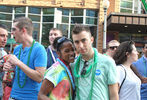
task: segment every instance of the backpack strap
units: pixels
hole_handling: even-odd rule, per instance
[[[120,66],[124,69],[125,75],[123,80],[121,84],[119,90],[119,94],[121,89],[121,88],[126,78],[126,74],[127,74],[125,69],[122,64]]]

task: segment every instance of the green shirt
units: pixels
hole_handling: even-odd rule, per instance
[[[96,65],[91,68],[96,67],[95,75],[92,93],[92,100],[109,100],[109,89],[108,87],[109,85],[117,83],[117,80],[116,76],[117,78],[116,68],[115,68],[116,66],[114,60],[109,57],[108,57],[97,52],[96,56],[98,56],[97,62],[98,61]],[[79,86],[76,86],[76,88],[79,88],[79,92],[80,100],[89,100],[88,98],[91,86],[92,78],[91,79],[92,75],[92,69],[91,72],[89,76],[85,78],[82,77],[78,78]],[[84,60],[82,59],[80,59],[80,66],[78,74],[80,74],[84,65]],[[88,61],[89,66],[92,63],[94,63],[94,59],[93,58]],[[78,100],[78,98],[76,94],[76,99],[74,100]]]

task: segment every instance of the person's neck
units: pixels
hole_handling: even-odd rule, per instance
[[[130,67],[132,63],[131,63],[128,61],[127,61],[123,63],[124,66],[128,68],[130,68]]]
[[[52,46],[54,45],[50,45],[51,50],[54,50],[55,51],[54,47]]]
[[[144,56],[147,60],[147,55],[144,54]]]
[[[111,58],[112,56],[112,54],[110,52],[106,52],[106,55],[110,56]]]
[[[86,61],[87,61],[93,58],[94,56],[94,52],[93,47],[87,54],[83,55],[82,54],[82,58]]]
[[[22,44],[23,44],[23,49],[26,47],[31,47],[33,42],[33,38],[31,37],[27,37],[29,38],[26,38]]]

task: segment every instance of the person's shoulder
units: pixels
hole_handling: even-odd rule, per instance
[[[114,59],[113,61],[112,57],[99,53],[98,52],[98,57],[100,61],[107,61],[114,62]]]
[[[34,47],[36,49],[45,49],[45,47],[41,44],[39,42],[35,42]]]
[[[20,51],[19,50],[22,46],[22,44],[19,44],[21,45],[17,45],[14,49],[14,53],[16,51]]]

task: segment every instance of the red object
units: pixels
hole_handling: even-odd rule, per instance
[[[9,99],[12,88],[7,86],[4,88],[4,91],[3,100],[8,100]]]

